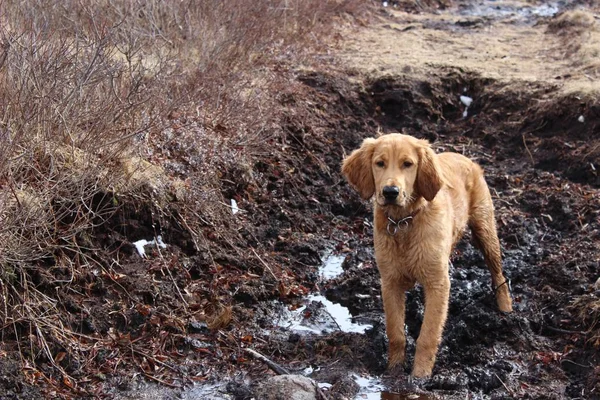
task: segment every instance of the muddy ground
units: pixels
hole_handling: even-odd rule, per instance
[[[277,132],[250,164],[224,171],[222,197],[236,200],[241,212],[228,217],[228,226],[201,225],[208,240],[198,244],[178,218],[154,215],[143,209],[125,209],[95,235],[108,255],[121,254],[117,266],[107,264],[104,273],[80,277],[79,289],[63,293],[64,314],[90,344],[97,375],[83,379],[83,366],[64,349],[65,355],[54,360],[79,383],[59,379],[43,356],[38,362],[46,376],[32,375],[3,353],[0,398],[36,398],[40,396],[146,398],[251,398],[256,383],[275,372],[243,351],[251,347],[291,371],[333,385],[324,391],[331,398],[398,398],[418,392],[424,398],[600,398],[599,290],[593,285],[600,276],[600,196],[600,110],[594,88],[581,92],[582,82],[598,79],[598,71],[587,64],[573,67],[553,52],[564,38],[547,30],[567,7],[562,2],[461,2],[445,9],[409,7],[400,2],[378,7],[374,19],[362,27],[350,26],[312,64],[283,71],[290,85],[277,97],[283,114]],[[385,371],[387,347],[378,275],[372,252],[371,208],[345,182],[339,172],[340,161],[365,138],[382,132],[402,132],[431,140],[436,151],[457,151],[482,164],[494,198],[506,272],[511,281],[516,311],[504,316],[496,310],[489,276],[481,256],[465,237],[453,254],[451,271],[452,287],[448,321],[432,378],[420,381],[407,379],[423,314],[423,297],[419,287],[407,293],[408,364],[404,375],[390,377]],[[372,326],[363,332],[344,332],[318,301],[307,301],[308,294],[320,294],[348,309],[357,323]],[[511,47],[503,50],[485,41],[500,38],[497,27],[510,42],[546,36],[544,60]],[[168,247],[141,261],[129,240],[133,233],[143,239],[160,233]],[[296,329],[280,317],[299,308],[307,319],[322,319],[315,332]],[[342,274],[327,280],[320,276],[320,268],[330,254],[343,255]],[[360,393],[354,375],[373,378],[378,386]],[[219,384],[211,395],[180,386]],[[182,154],[167,170],[174,175],[189,160]],[[595,19],[598,11],[583,3],[568,7],[582,7]],[[460,94],[474,99],[466,113]],[[472,57],[453,45],[471,47]],[[480,45],[489,46],[488,58],[482,56]],[[450,59],[443,49],[457,52],[456,60]],[[411,51],[418,39],[423,54]],[[491,50],[508,53],[496,57]]]

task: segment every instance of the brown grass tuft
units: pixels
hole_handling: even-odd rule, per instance
[[[207,321],[208,325],[211,330],[217,330],[222,329],[226,327],[231,323],[233,315],[231,306],[220,306],[215,312]]]
[[[586,11],[580,10],[570,10],[562,13],[553,19],[548,25],[548,32],[561,35],[571,35],[575,34],[580,35],[592,31],[596,31],[598,28],[594,15]]]
[[[592,344],[595,348],[600,348],[600,298],[593,294],[578,296],[572,303],[570,307],[577,315],[587,331],[589,335],[589,339],[588,342]]]

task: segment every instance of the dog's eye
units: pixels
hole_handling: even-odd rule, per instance
[[[405,161],[403,164],[404,167],[407,168],[411,167],[413,164],[413,162],[411,161]]]
[[[377,160],[376,165],[381,168],[385,167],[385,162],[383,161],[378,161]]]

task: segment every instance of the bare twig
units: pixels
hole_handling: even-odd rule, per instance
[[[275,275],[269,265],[260,257],[256,251],[253,248],[251,249],[254,254],[270,273],[275,280],[275,281],[279,281],[279,280]]]
[[[167,382],[166,381],[156,377],[152,375],[145,372],[143,372],[143,375],[148,378],[166,386],[172,387],[173,388],[182,389],[183,387],[182,385],[178,385]]]
[[[523,143],[526,150],[530,158],[532,164],[536,164],[535,163],[533,156],[528,147],[526,141],[525,134],[523,134],[522,137]]]
[[[500,382],[506,390],[511,396],[514,395],[512,389],[511,391],[508,387],[496,373],[493,373]]]
[[[291,373],[288,370],[269,359],[265,356],[258,352],[252,349],[246,348],[244,350],[255,358],[259,360],[264,362],[270,368],[275,372],[280,375],[287,375]]]
[[[545,328],[554,332],[566,334],[577,334],[584,335],[585,333],[586,332],[570,330],[559,328],[554,327],[549,325],[545,325]]]

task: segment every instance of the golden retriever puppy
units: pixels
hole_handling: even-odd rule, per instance
[[[431,375],[447,315],[450,288],[449,271],[449,260],[453,247],[460,238],[467,225],[471,228],[474,242],[482,252],[491,274],[493,288],[499,309],[504,312],[512,312],[512,302],[507,281],[503,275],[499,241],[497,236],[492,199],[481,168],[469,159],[457,153],[435,154],[427,141],[400,134],[387,134],[376,139],[368,138],[343,161],[342,172],[365,200],[374,197],[374,233],[375,255],[381,278],[382,294],[389,345],[389,369],[402,364],[405,358],[405,292],[419,282],[423,287],[425,295],[425,314],[417,344],[412,376],[425,377]]]

